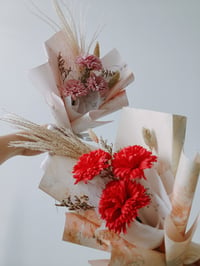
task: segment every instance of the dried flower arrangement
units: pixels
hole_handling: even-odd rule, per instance
[[[32,80],[41,90],[55,118],[55,122],[58,126],[71,128],[77,134],[86,130],[106,123],[105,121],[96,121],[101,117],[116,111],[129,104],[126,96],[125,87],[129,85],[134,79],[134,75],[128,68],[126,63],[122,60],[118,51],[114,49],[104,56],[100,56],[100,46],[98,42],[94,44],[97,38],[98,33],[95,33],[88,45],[85,36],[80,25],[84,22],[78,23],[79,18],[75,18],[72,14],[71,10],[65,5],[66,14],[64,15],[63,11],[57,0],[53,0],[54,4],[61,26],[57,26],[56,33],[50,39],[45,42],[45,46],[48,57],[48,62],[40,66],[35,68],[30,71],[30,76]],[[94,52],[90,52],[92,45],[94,45]]]

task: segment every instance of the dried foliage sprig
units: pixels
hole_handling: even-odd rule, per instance
[[[108,141],[103,139],[102,135],[101,137],[100,135],[100,139],[91,128],[90,130],[89,128],[88,133],[88,138],[89,140],[94,142],[100,145],[100,148],[107,152],[111,155],[113,154],[113,146],[112,142],[111,144],[108,144]]]
[[[114,76],[117,72],[115,71],[110,70],[106,69],[103,69],[102,71],[102,75],[106,78]]]
[[[156,136],[154,131],[146,128],[143,128],[142,130],[143,138],[145,143],[149,148],[152,151],[154,148],[157,153],[157,141]]]
[[[61,200],[63,201],[59,204],[57,204],[55,205],[61,207],[65,207],[70,208],[68,209],[72,211],[79,210],[86,210],[93,209],[94,207],[88,204],[89,197],[86,195],[85,195],[78,197],[79,196],[74,196],[74,200],[73,202],[70,195],[66,200]]]
[[[102,149],[106,151],[112,155],[113,151],[113,144],[108,144],[108,141],[103,139],[101,136],[99,141],[102,148]]]
[[[116,178],[115,178],[111,167],[109,167],[107,168],[102,170],[100,174],[100,177],[106,179],[112,180],[116,180]]]
[[[21,147],[29,149],[52,153],[56,155],[62,156],[66,156],[74,159],[78,159],[82,154],[87,153],[91,151],[91,149],[88,145],[83,142],[69,129],[64,128],[52,127],[52,129],[48,129],[47,127],[36,124],[16,115],[12,114],[6,114],[1,120],[5,121],[11,124],[16,126],[21,132],[17,135],[24,137],[26,140],[14,141],[10,142],[10,146],[17,147]]]
[[[61,51],[58,55],[57,59],[58,63],[58,68],[60,72],[61,77],[63,82],[65,81],[69,74],[72,70],[69,66],[69,68],[68,70],[65,66],[65,61],[63,57],[62,56]]]

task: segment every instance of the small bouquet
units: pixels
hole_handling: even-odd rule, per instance
[[[45,42],[45,45],[48,57],[48,62],[30,71],[30,76],[33,81],[41,90],[55,118],[57,125],[71,128],[77,134],[86,130],[106,123],[105,121],[96,121],[101,117],[120,109],[124,106],[129,105],[124,88],[130,84],[134,79],[133,73],[128,68],[126,63],[122,60],[118,51],[114,49],[101,58],[100,55],[100,46],[97,41],[92,54],[90,51],[91,47],[97,37],[95,33],[91,42],[87,46],[86,37],[71,12],[65,5],[66,13],[64,16],[62,9],[56,0],[54,0],[55,8],[61,23],[61,26],[56,33],[50,39]]]
[[[93,131],[89,132],[91,138],[94,142],[94,146],[87,144],[73,134],[71,130],[54,127],[47,129],[27,121],[12,117],[6,118],[10,122],[16,124],[22,129],[29,132],[23,134],[31,140],[30,142],[13,142],[12,145],[32,148],[49,151],[50,155],[43,165],[44,174],[39,187],[58,201],[57,206],[63,206],[67,208],[65,230],[64,228],[63,240],[78,244],[111,252],[111,261],[90,261],[91,265],[121,266],[132,265],[168,265],[199,265],[200,257],[200,244],[192,243],[192,238],[199,219],[197,218],[191,228],[186,230],[196,186],[198,181],[200,166],[200,157],[198,153],[192,162],[186,158],[183,152],[183,147],[185,132],[186,118],[181,116],[130,108],[123,108],[114,147],[96,136]]]

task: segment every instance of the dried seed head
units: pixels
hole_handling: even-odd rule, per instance
[[[156,152],[157,150],[157,143],[156,136],[154,131],[146,128],[143,128],[142,130],[143,138],[145,143],[149,148],[151,150],[155,149]]]
[[[120,74],[118,70],[111,78],[108,83],[109,88],[111,88],[118,82],[120,78]]]
[[[98,42],[97,42],[95,46],[93,54],[99,58],[100,58],[100,46]]]

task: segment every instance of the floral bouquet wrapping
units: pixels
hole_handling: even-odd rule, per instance
[[[122,111],[114,149],[102,140],[97,140],[94,135],[93,139],[101,145],[95,148],[91,148],[90,152],[85,153],[76,160],[63,157],[52,156],[50,161],[44,167],[45,173],[39,187],[73,211],[66,212],[66,222],[63,239],[75,243],[112,252],[110,262],[105,262],[105,265],[179,265],[192,264],[200,259],[200,245],[196,244],[191,241],[198,219],[194,223],[190,230],[186,231],[187,224],[194,194],[198,179],[200,167],[200,158],[198,154],[193,161],[188,161],[183,152],[186,121],[185,117],[150,111],[127,108]],[[93,261],[92,265],[97,265]]]
[[[28,129],[28,133],[23,133],[26,137],[30,138],[30,142],[12,142],[14,146],[21,146],[49,151],[48,159],[43,163],[44,174],[39,187],[58,201],[57,206],[63,206],[67,208],[63,240],[101,250],[111,252],[111,261],[90,261],[91,265],[199,265],[200,257],[200,244],[193,243],[192,238],[199,219],[198,216],[189,230],[187,226],[200,168],[200,156],[198,155],[190,162],[183,153],[183,147],[186,123],[186,117],[146,110],[123,108],[122,113],[114,146],[110,145],[103,139],[97,137],[93,131],[88,131],[95,145],[87,144],[77,137],[71,130],[56,127],[44,128],[25,120],[21,120],[11,116],[6,119],[16,124],[22,129]]]
[[[72,11],[65,6],[66,15],[64,15],[61,7],[54,1],[55,7],[62,26],[58,30],[50,39],[45,42],[45,46],[48,58],[48,62],[30,71],[30,78],[42,92],[55,118],[57,126],[71,127],[76,134],[86,130],[106,123],[106,122],[96,120],[119,109],[129,104],[128,102],[124,88],[131,83],[134,79],[133,73],[128,68],[126,64],[122,59],[118,51],[114,49],[101,58],[100,55],[100,46],[97,41],[93,53],[90,52],[91,48],[97,37],[95,33],[89,45],[86,42],[86,37],[83,30],[79,24],[84,23],[75,21],[75,14],[72,16]]]

